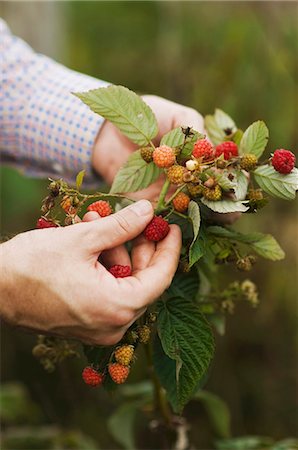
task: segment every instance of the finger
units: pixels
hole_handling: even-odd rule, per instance
[[[86,213],[84,214],[86,215],[84,215],[82,220],[85,222],[91,222],[91,221],[100,219],[102,217],[95,211],[90,211]]]
[[[181,110],[177,111],[177,113],[173,118],[173,128],[180,126],[186,126],[191,127],[197,131],[204,133],[205,133],[204,122],[204,120],[201,114],[199,113],[194,109],[185,107]]]
[[[114,265],[119,265],[130,266],[131,268],[131,260],[128,252],[124,245],[121,245],[109,250],[102,252],[101,256],[101,260],[105,267],[109,268]]]
[[[116,247],[128,241],[133,239],[141,233],[153,217],[153,208],[150,202],[146,200],[142,200],[135,203],[110,216],[93,221],[85,225],[85,231],[89,237],[91,246],[94,251],[98,252]]]
[[[139,283],[139,298],[134,300],[134,308],[140,308],[146,306],[154,301],[168,288],[177,269],[181,247],[181,233],[180,228],[176,225],[170,225],[170,231],[166,238],[157,244],[156,249],[147,268],[138,272],[128,280],[134,284],[136,279]]]
[[[133,272],[145,269],[149,264],[152,258],[155,251],[155,243],[148,240],[142,235],[134,241],[132,251],[132,262]]]

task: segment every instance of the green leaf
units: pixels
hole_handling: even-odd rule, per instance
[[[135,441],[134,436],[134,425],[136,417],[138,410],[139,402],[131,402],[123,404],[119,407],[113,415],[109,418],[108,423],[108,427],[109,431],[115,440],[120,444],[127,450],[132,450],[136,449]]]
[[[211,425],[215,432],[218,437],[222,438],[226,438],[230,437],[231,433],[230,424],[231,421],[229,408],[226,404],[221,398],[214,394],[204,390],[200,390],[194,395],[194,400],[199,400],[204,406],[208,415]]]
[[[237,128],[235,123],[233,119],[226,113],[220,109],[217,109],[216,108],[214,117],[217,124],[223,131],[227,130],[231,130],[232,134],[234,132],[236,132]]]
[[[83,170],[79,172],[76,177],[76,184],[77,190],[80,190],[81,185],[82,185],[85,173],[85,170]]]
[[[195,201],[191,200],[189,204],[188,211],[188,216],[192,223],[193,229],[193,239],[189,249],[189,264],[190,268],[194,264],[200,259],[203,254],[203,248],[200,241],[199,237],[200,223],[201,223],[200,210],[198,205]]]
[[[238,129],[233,135],[232,139],[239,147],[242,138],[243,136],[243,131],[240,129]]]
[[[179,156],[181,160],[188,158],[192,153],[194,146],[198,139],[200,139],[204,138],[204,135],[192,129],[191,132],[192,133],[185,138],[185,142],[182,148],[181,152]]]
[[[238,201],[243,201],[246,197],[248,188],[249,180],[242,170],[238,170],[240,171],[236,171],[236,186],[234,190],[235,195],[235,199]]]
[[[162,344],[163,349],[167,356],[176,362],[175,367],[175,373],[172,369],[172,377],[171,381],[176,380],[176,394],[177,402],[171,400],[172,396],[169,399],[176,412],[181,412],[185,404],[189,401],[197,387],[199,382],[205,374],[208,368],[214,352],[214,341],[211,328],[205,318],[200,312],[198,306],[191,301],[180,297],[170,298],[167,302],[161,301],[158,304],[158,315],[157,324],[158,334]]]
[[[117,174],[115,178],[111,188],[110,193],[115,193],[134,192],[143,189],[147,187],[155,181],[162,173],[162,169],[158,168],[153,162],[149,163],[146,163],[141,156],[139,150],[131,155],[127,162],[120,170]]]
[[[170,286],[167,291],[169,295],[174,297],[177,296],[185,298],[189,300],[195,300],[200,285],[200,281],[199,276],[197,270],[193,269],[187,273],[181,273],[177,272],[174,277]]]
[[[157,134],[158,130],[158,126],[156,118],[152,110],[137,94],[122,86],[108,86],[110,87],[101,88],[81,93],[73,93],[92,109],[92,111],[100,115],[111,122],[126,136],[133,142],[140,146],[147,145]]]
[[[261,188],[267,193],[275,197],[280,198],[286,200],[291,200],[295,199],[296,191],[298,188],[298,169],[294,168],[290,174],[281,174],[275,170],[272,166],[264,165],[259,167],[253,172],[256,181]]]
[[[173,148],[181,146],[184,142],[185,136],[183,132],[181,127],[178,127],[173,129],[162,137],[160,144],[161,145],[166,145]]]
[[[243,234],[239,232],[226,228],[218,226],[211,226],[206,230],[210,233],[219,237],[226,238],[232,241],[240,242],[248,245],[258,254],[263,257],[274,261],[284,259],[285,254],[278,243],[272,235],[255,232],[247,234]]]
[[[239,150],[239,154],[246,154],[248,153],[253,154],[259,158],[265,150],[269,137],[269,131],[267,127],[263,121],[256,121],[246,129],[241,140]]]
[[[273,439],[268,437],[252,436],[245,436],[229,439],[225,439],[216,441],[215,445],[217,450],[264,450],[271,447],[273,443]]]
[[[221,188],[226,191],[235,190],[236,186],[237,186],[236,181],[232,180],[231,181],[228,177],[229,173],[225,172],[217,173],[211,170],[210,172],[214,177],[218,183]]]
[[[272,450],[298,450],[298,439],[292,438],[289,438],[282,440],[275,443],[271,449]]]
[[[201,198],[201,202],[210,209],[215,212],[222,213],[240,212],[244,212],[250,209],[246,206],[240,201],[227,200],[215,201],[211,201],[204,198]]]
[[[208,135],[214,145],[217,145],[221,143],[226,140],[227,135],[225,130],[228,130],[234,133],[238,130],[233,119],[220,109],[216,109],[214,115],[207,115],[205,118],[205,127]]]

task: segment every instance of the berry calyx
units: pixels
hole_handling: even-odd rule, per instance
[[[87,367],[85,367],[82,373],[82,377],[85,383],[90,386],[94,387],[98,386],[102,384],[104,378],[103,374],[102,374],[98,372],[93,368],[89,366]]]
[[[129,366],[133,358],[134,352],[134,347],[131,345],[122,345],[115,350],[114,355],[116,362],[125,366]]]
[[[137,331],[139,338],[139,342],[141,343],[146,344],[149,342],[151,333],[151,329],[146,325],[144,325],[139,327],[138,327]]]
[[[234,157],[238,156],[238,148],[237,144],[232,141],[226,141],[216,146],[215,151],[215,157],[219,157],[223,154],[225,160],[228,160]]]
[[[94,211],[98,213],[101,217],[105,217],[108,216],[113,213],[113,211],[111,206],[108,201],[100,200],[91,204],[87,207],[87,211]]]
[[[108,365],[108,369],[111,379],[117,384],[123,384],[126,380],[128,376],[130,371],[130,367],[117,363],[111,363]]]
[[[131,276],[132,272],[131,267],[127,265],[115,265],[111,267],[110,266],[109,271],[114,277],[119,278],[123,278]]]
[[[194,144],[194,148],[192,154],[195,158],[200,159],[202,159],[202,162],[206,162],[212,160],[214,156],[214,150],[212,144],[206,139],[200,139]]]
[[[248,171],[251,170],[255,169],[256,165],[257,165],[258,159],[255,154],[246,154],[241,158],[240,165],[241,168]]]
[[[154,217],[147,226],[144,231],[144,234],[146,238],[150,241],[158,242],[160,241],[166,237],[169,231],[169,225],[167,221],[160,216],[154,216]]]
[[[190,197],[186,194],[182,192],[179,192],[173,200],[173,203],[172,201],[175,210],[182,213],[186,211],[190,202]]]
[[[173,184],[177,184],[178,185],[183,183],[184,179],[185,168],[179,165],[174,165],[170,167],[167,172],[167,177],[169,181]]]
[[[37,221],[36,226],[36,228],[41,229],[49,228],[53,227],[57,227],[59,226],[55,223],[49,220],[44,217],[40,217]]]
[[[221,200],[222,196],[222,190],[220,186],[218,185],[216,185],[216,186],[212,188],[204,187],[203,192],[203,196],[208,200],[213,201],[217,201]]]
[[[274,153],[271,161],[272,165],[276,171],[282,174],[289,174],[293,169],[295,165],[296,158],[295,156],[291,151],[283,149],[279,149],[274,152]]]
[[[164,145],[161,146],[156,148],[153,152],[153,160],[156,165],[157,166],[161,168],[168,168],[172,166],[175,162],[176,158],[174,150],[171,147]]]
[[[145,162],[149,163],[153,161],[153,151],[154,151],[152,147],[144,147],[140,149],[140,152],[141,156]]]

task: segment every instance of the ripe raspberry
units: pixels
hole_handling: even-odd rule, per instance
[[[140,151],[141,156],[145,162],[149,163],[153,161],[153,148],[149,147],[142,147]]]
[[[114,353],[115,358],[116,362],[125,366],[129,366],[132,360],[134,353],[134,347],[131,345],[124,345],[117,348]]]
[[[175,162],[176,159],[174,150],[171,147],[164,145],[161,146],[156,148],[153,152],[153,160],[156,165],[161,168],[168,168],[172,166]]]
[[[109,268],[109,271],[114,277],[119,278],[124,278],[130,276],[131,276],[132,272],[131,267],[127,265],[126,266],[120,265],[115,265]]]
[[[290,151],[283,149],[279,149],[274,152],[271,162],[275,170],[282,174],[289,174],[293,169],[295,165],[296,158],[294,154]]]
[[[263,198],[263,194],[261,189],[251,189],[248,191],[247,198],[250,200],[255,201],[262,200]]]
[[[144,231],[144,235],[148,240],[157,242],[160,241],[166,237],[169,231],[169,225],[167,221],[160,216],[154,216],[154,217],[147,226]]]
[[[43,217],[41,217],[37,220],[36,227],[36,228],[41,229],[54,227],[58,227],[58,225],[51,221]]]
[[[176,195],[177,196],[173,199],[173,203],[172,201],[175,210],[182,213],[186,211],[190,202],[190,197],[186,194],[182,192],[181,192]]]
[[[213,188],[204,187],[203,194],[206,199],[212,201],[218,201],[221,199],[222,195],[222,190],[219,185],[217,185]]]
[[[198,184],[188,183],[187,186],[189,192],[191,196],[192,197],[194,198],[203,194],[203,192],[204,188],[203,188],[202,184]]]
[[[203,163],[204,162],[212,160],[214,156],[214,150],[212,144],[206,139],[200,139],[195,143],[194,148],[192,154],[195,158],[202,158]]]
[[[216,146],[215,153],[215,157],[218,157],[223,154],[225,160],[228,160],[234,157],[238,156],[238,148],[237,144],[232,141],[226,141]]]
[[[87,207],[87,211],[94,211],[98,213],[101,217],[105,217],[110,215],[113,211],[111,206],[108,201],[100,200],[91,204]]]
[[[91,386],[94,387],[98,386],[102,384],[104,378],[103,374],[102,374],[98,372],[93,368],[89,366],[87,367],[85,367],[82,373],[82,377],[84,381],[86,384]]]
[[[184,180],[183,179],[184,174],[185,172],[185,168],[179,165],[174,165],[170,167],[167,172],[167,177],[169,181],[173,184],[182,184]]]
[[[255,169],[258,159],[254,154],[245,154],[241,159],[240,164],[241,168],[248,171],[251,170]]]
[[[110,363],[108,366],[108,370],[111,377],[113,381],[117,384],[121,384],[125,382],[129,374],[130,370],[130,368],[121,364],[117,363]]]
[[[146,344],[149,342],[150,338],[151,332],[150,328],[146,325],[145,325],[138,327],[137,332],[138,332],[139,340],[140,343]]]

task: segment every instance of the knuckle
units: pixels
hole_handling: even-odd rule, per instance
[[[134,316],[133,311],[128,308],[124,309],[122,309],[117,311],[111,318],[110,320],[112,325],[115,327],[124,327],[128,325],[133,319]]]
[[[109,346],[117,344],[122,338],[124,334],[124,331],[123,333],[119,333],[108,335],[105,336],[100,339],[100,344],[102,345]]]
[[[123,214],[118,214],[120,215],[115,215],[114,219],[115,219],[116,222],[118,227],[123,231],[126,233],[130,231],[131,225],[127,217]]]

